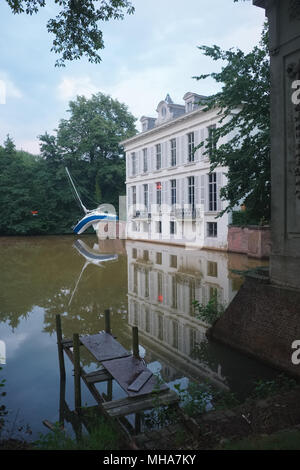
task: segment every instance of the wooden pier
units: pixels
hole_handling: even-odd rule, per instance
[[[178,408],[179,397],[176,393],[168,388],[166,384],[160,382],[147,366],[144,360],[139,357],[138,327],[132,327],[132,353],[126,350],[111,333],[110,318],[110,311],[105,310],[105,330],[93,335],[81,335],[74,333],[72,339],[64,339],[62,333],[61,316],[56,314],[56,324],[58,353],[60,372],[60,422],[63,426],[64,419],[75,424],[81,421],[85,426],[85,410],[82,406],[81,399],[81,379],[97,402],[97,407],[92,407],[98,414],[103,416],[111,422],[113,426],[134,449],[134,438],[141,430],[140,412],[151,409],[155,406],[172,406]],[[65,401],[65,388],[66,376],[64,358],[64,352],[74,365],[74,391],[75,411],[71,413]],[[80,350],[81,345],[86,348],[100,365],[98,370],[88,373],[81,367]],[[126,392],[126,397],[113,401],[113,380]],[[100,393],[94,384],[101,382],[107,382],[107,393]],[[135,427],[127,420],[125,416],[135,414]],[[78,426],[76,426],[76,435],[78,435]]]

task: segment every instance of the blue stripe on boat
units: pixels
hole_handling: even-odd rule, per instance
[[[94,216],[89,216],[82,219],[74,228],[74,232],[77,233],[86,225],[90,224],[97,221],[104,220],[111,221],[115,221],[117,220],[117,216],[99,215],[92,215]]]

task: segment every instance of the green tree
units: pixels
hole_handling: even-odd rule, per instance
[[[200,46],[199,48],[206,56],[210,57],[215,61],[225,61],[226,65],[222,67],[221,71],[195,77],[198,81],[211,76],[217,83],[222,84],[222,90],[208,99],[205,103],[205,111],[215,108],[219,109],[220,120],[214,135],[215,141],[225,138],[218,146],[212,146],[207,141],[206,152],[210,154],[211,172],[219,165],[228,167],[228,183],[221,191],[221,198],[230,202],[224,211],[228,211],[244,202],[250,218],[270,220],[270,193],[271,189],[270,164],[270,82],[268,40],[268,27],[265,23],[260,43],[249,53],[245,53],[239,49],[222,50],[217,46]]]
[[[83,96],[79,96],[69,104],[70,119],[64,119],[60,121],[55,137],[46,133],[40,137],[42,155],[50,164],[68,166],[87,205],[93,205],[103,202],[110,203],[118,207],[118,196],[125,193],[125,167],[124,150],[119,146],[120,141],[132,136],[136,133],[135,123],[136,119],[128,110],[125,105],[100,92],[88,99]]]
[[[108,21],[111,19],[123,19],[125,14],[133,14],[134,8],[128,0],[53,0],[58,9],[58,13],[56,17],[49,20],[47,24],[47,28],[48,32],[54,35],[53,45],[50,51],[60,54],[60,58],[56,61],[56,66],[64,66],[66,61],[79,59],[85,55],[91,63],[99,63],[101,59],[98,51],[104,48],[103,34],[99,27],[99,23]],[[37,13],[41,8],[46,6],[46,0],[6,0],[13,13],[18,14],[25,13],[31,15]]]

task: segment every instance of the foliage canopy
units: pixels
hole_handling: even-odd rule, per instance
[[[98,63],[102,60],[98,51],[104,48],[103,34],[99,27],[99,22],[105,22],[111,19],[123,19],[125,14],[131,14],[135,11],[129,0],[53,0],[58,9],[58,13],[56,17],[48,20],[47,27],[48,32],[54,35],[53,45],[51,51],[60,54],[60,58],[56,61],[56,66],[64,66],[66,61],[79,60],[82,56],[86,56],[91,63]],[[29,15],[38,13],[40,9],[46,6],[46,0],[6,0],[9,6],[14,14],[20,14],[25,13]]]
[[[250,217],[255,216],[258,220],[263,219],[270,220],[270,194],[271,190],[270,163],[270,77],[268,43],[268,26],[265,24],[259,46],[255,46],[251,52],[245,53],[239,49],[230,49],[226,51],[217,46],[200,46],[199,49],[207,56],[216,61],[226,62],[220,72],[205,74],[194,78],[201,80],[210,77],[222,85],[221,91],[210,97],[205,103],[205,111],[214,108],[219,108],[220,121],[215,132],[215,138],[219,143],[211,154],[211,172],[219,165],[228,167],[228,184],[221,189],[221,197],[229,202],[225,212],[244,202]],[[209,148],[207,144],[207,153]]]

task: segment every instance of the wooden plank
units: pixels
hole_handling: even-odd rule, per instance
[[[101,370],[95,371],[82,375],[83,379],[84,377],[88,384],[93,383],[103,382],[104,381],[111,380],[112,377],[111,376],[105,369]]]
[[[154,398],[151,394],[145,397],[140,396],[136,398],[129,398],[121,399],[103,403],[102,406],[109,415],[111,417],[116,417],[125,416],[134,413],[153,408],[154,406]],[[157,406],[157,397],[159,397],[159,405],[163,406],[170,405],[174,405],[179,402],[179,396],[173,391],[169,389],[158,394],[155,398],[155,406]]]
[[[68,348],[73,347],[73,340],[71,339],[62,339],[61,343],[64,348]]]
[[[169,388],[165,385],[158,385],[158,378],[152,375],[142,387],[137,391],[132,391],[128,389],[128,388],[142,372],[150,370],[145,366],[142,360],[138,359],[133,356],[129,356],[127,357],[106,361],[105,360],[102,364],[119,384],[128,394],[130,396],[135,397],[138,395],[144,395],[150,393],[155,390],[163,390]]]
[[[107,360],[129,356],[131,354],[122,346],[109,334],[103,331],[98,334],[93,335],[81,336],[80,339],[82,343],[91,353],[97,361],[101,362]]]
[[[131,391],[138,392],[142,387],[149,379],[153,374],[152,373],[150,370],[145,370],[147,371],[142,371],[132,383],[128,386],[128,390]]]

